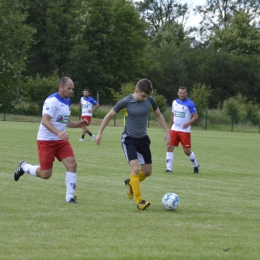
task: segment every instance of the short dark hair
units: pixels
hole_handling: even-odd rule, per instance
[[[179,89],[184,90],[186,90],[188,93],[188,89],[186,87],[182,86],[180,87],[179,88]]]
[[[151,81],[146,78],[142,78],[144,79],[139,80],[136,85],[136,88],[140,91],[145,93],[149,95],[152,93],[153,89],[153,87]]]
[[[59,82],[58,86],[62,85],[63,89],[65,87],[67,83],[70,78],[68,77],[62,77]]]
[[[84,91],[88,91],[89,93],[89,90],[87,89],[82,90]]]

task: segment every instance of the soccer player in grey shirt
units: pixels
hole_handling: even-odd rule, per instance
[[[152,174],[152,158],[150,148],[150,140],[147,134],[147,122],[150,109],[153,111],[159,123],[164,131],[164,138],[167,143],[170,141],[169,131],[164,118],[159,109],[154,98],[150,96],[153,90],[152,84],[149,80],[144,78],[138,81],[135,88],[134,93],[127,96],[119,101],[107,114],[104,118],[100,126],[96,139],[96,144],[100,144],[102,137],[102,133],[109,122],[119,111],[123,110],[126,118],[124,131],[122,135],[121,141],[127,162],[129,163],[130,169],[130,178],[126,179],[125,182],[129,199],[133,199],[135,196],[137,207],[138,209],[143,210],[150,206],[150,202],[142,199],[140,184],[143,181]]]

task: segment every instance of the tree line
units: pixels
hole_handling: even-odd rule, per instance
[[[0,0],[0,81],[1,101],[28,102],[42,102],[47,95],[57,90],[58,77],[70,76],[75,84],[74,102],[78,102],[84,88],[88,88],[93,96],[99,93],[101,104],[115,103],[115,93],[120,92],[125,84],[133,85],[141,78],[146,77],[152,81],[156,94],[164,97],[169,106],[175,97],[179,86],[186,86],[203,108],[223,108],[224,101],[240,95],[245,103],[257,108],[260,101],[260,35],[259,26],[260,2],[255,0],[205,0],[205,6],[192,6],[186,3],[182,4],[177,0],[147,0],[136,2],[124,0]],[[202,19],[200,24],[189,27],[185,26],[187,19],[193,9]]]

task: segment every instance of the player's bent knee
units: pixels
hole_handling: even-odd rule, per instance
[[[143,169],[143,174],[147,177],[149,177],[152,173],[152,169],[150,170],[148,170],[144,171]]]
[[[173,152],[174,148],[174,146],[168,145],[167,148],[167,152]]]
[[[47,172],[41,171],[40,176],[39,177],[43,179],[48,179],[52,176],[52,172]]]

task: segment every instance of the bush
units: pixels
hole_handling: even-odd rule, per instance
[[[20,115],[37,116],[41,116],[41,106],[37,103],[22,103],[20,104],[15,106],[15,108],[11,113]]]
[[[111,110],[112,106],[102,106],[98,107],[97,111],[96,109],[93,115],[93,117],[103,119],[107,113]]]
[[[71,116],[75,116],[76,117],[81,118],[81,111],[80,104],[71,104],[70,111],[71,109]]]
[[[255,105],[252,101],[249,101],[246,105],[245,107],[247,115],[247,120],[253,124],[254,125],[260,125],[260,118],[259,111],[259,107],[256,103]]]
[[[208,107],[209,101],[212,94],[212,92],[211,88],[206,86],[205,84],[197,83],[198,84],[194,84],[191,90],[190,97],[190,98],[195,104],[199,118],[203,118],[204,114],[203,111],[205,111]]]
[[[239,112],[240,111],[238,101],[234,98],[233,97],[229,98],[225,103],[225,106],[224,110],[226,114],[231,116],[232,119],[233,117],[234,122],[237,123],[238,123],[241,116]]]

